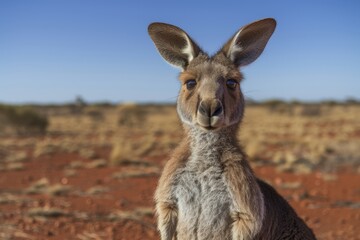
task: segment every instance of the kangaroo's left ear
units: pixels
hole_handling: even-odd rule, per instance
[[[256,60],[262,53],[267,43],[275,29],[276,25],[276,21],[270,17],[266,19],[260,20],[247,25],[241,28],[224,46],[219,52],[222,52],[238,67],[244,66],[249,64]]]

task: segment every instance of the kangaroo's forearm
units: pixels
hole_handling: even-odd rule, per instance
[[[178,212],[174,196],[173,194],[174,180],[176,172],[180,167],[182,167],[190,155],[187,142],[185,138],[179,146],[175,151],[172,157],[166,164],[160,178],[158,186],[155,193],[156,211],[158,218],[158,227],[162,240],[169,240],[173,239],[176,229],[178,218]]]
[[[172,240],[175,234],[177,223],[178,218],[177,217],[178,212],[177,211],[177,207],[173,203],[165,202],[158,202],[156,205],[156,209],[158,216],[158,228],[160,232],[161,238],[161,240]]]
[[[258,234],[262,227],[265,213],[265,208],[263,196],[252,171],[245,159],[232,160],[225,163],[225,177],[227,180],[229,193],[232,197],[231,216],[233,220],[232,231],[233,239],[253,239]]]

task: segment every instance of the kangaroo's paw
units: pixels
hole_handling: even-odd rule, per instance
[[[178,213],[176,205],[171,203],[163,202],[161,202],[157,204],[156,208],[158,216],[158,228],[160,232],[161,238],[163,240],[172,240],[175,234],[177,222],[177,217]]]

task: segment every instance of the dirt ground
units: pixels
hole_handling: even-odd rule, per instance
[[[5,136],[0,147],[0,219],[0,239],[77,239],[81,240],[120,239],[134,240],[139,239],[159,239],[155,223],[153,195],[162,167],[168,156],[168,152],[156,154],[142,153],[141,161],[123,161],[119,164],[109,164],[114,154],[114,144],[117,140],[115,130],[106,130],[97,144],[92,144],[102,129],[84,123],[83,127],[88,129],[92,126],[94,130],[86,132],[78,139],[78,134],[74,129],[80,125],[82,120],[78,117],[74,119],[67,118],[66,123],[77,122],[72,130],[61,125],[60,117],[54,116],[47,136]],[[357,163],[359,159],[349,162],[357,164],[340,164],[325,171],[321,168],[312,167],[304,171],[286,171],[278,166],[286,165],[286,162],[279,161],[277,165],[266,163],[266,155],[263,162],[255,153],[255,160],[251,163],[258,177],[267,181],[279,191],[313,230],[318,239],[328,240],[333,239],[360,239],[360,176]],[[71,147],[80,148],[76,143],[83,141],[90,143],[81,151],[70,151]],[[360,140],[359,129],[355,128],[349,131],[354,133],[351,137],[355,142]],[[66,151],[56,146],[56,142],[67,142]],[[274,151],[279,147],[269,144],[268,151]],[[179,139],[174,137],[175,144],[168,144],[170,151]],[[157,130],[155,138],[164,136]],[[137,141],[138,136],[134,135],[131,141]],[[106,121],[102,118],[97,124]],[[150,148],[157,148],[152,144]],[[109,142],[112,144],[99,144]]]

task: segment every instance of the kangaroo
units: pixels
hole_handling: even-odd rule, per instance
[[[275,19],[268,18],[243,26],[213,57],[206,54],[189,36],[186,32],[175,26],[163,23],[153,23],[149,25],[148,32],[161,56],[169,63],[181,69],[180,78],[181,87],[177,102],[177,111],[186,135],[164,168],[155,193],[156,210],[160,235],[162,240],[245,240],[254,239],[279,240],[288,239],[294,240],[315,239],[313,232],[297,215],[290,205],[271,186],[257,178],[248,163],[246,155],[238,142],[236,135],[243,117],[244,107],[244,98],[239,85],[243,77],[238,69],[255,61],[263,51],[276,26]]]

